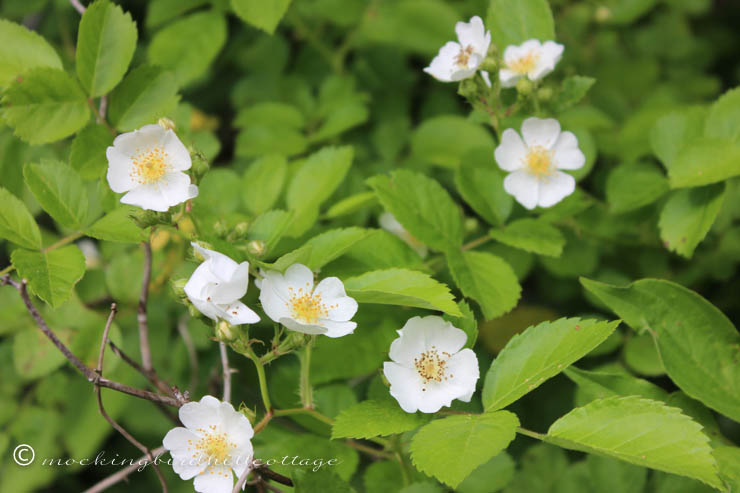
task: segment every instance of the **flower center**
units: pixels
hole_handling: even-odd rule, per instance
[[[136,180],[141,184],[150,184],[156,182],[166,173],[170,166],[168,162],[168,154],[158,147],[156,147],[147,151],[141,152],[133,159],[133,169],[131,173],[132,178]]]
[[[196,441],[188,440],[189,445],[188,450],[193,452],[192,458],[197,460],[199,465],[205,462],[210,465],[200,474],[216,474],[228,476],[232,466],[228,462],[231,457],[231,452],[238,445],[229,441],[227,435],[222,432],[218,432],[216,425],[211,425],[208,429],[198,428],[196,431],[202,434],[201,438]]]
[[[509,68],[513,71],[519,74],[526,74],[535,68],[540,55],[533,51],[530,51],[528,54],[520,58],[509,64]]]
[[[525,158],[526,165],[530,173],[538,177],[544,177],[549,176],[553,173],[552,159],[552,155],[551,151],[541,146],[535,146],[530,148]]]
[[[434,345],[431,350],[421,353],[418,357],[414,359],[414,364],[418,373],[423,380],[425,385],[431,381],[440,382],[454,376],[451,374],[447,375],[447,360],[451,355],[446,352],[439,353]],[[426,387],[421,390],[425,391]]]
[[[473,53],[473,48],[472,44],[460,49],[454,60],[456,65],[461,68],[467,68],[470,58]]]
[[[308,282],[305,289],[300,287],[297,291],[289,287],[290,299],[286,304],[291,311],[294,319],[301,322],[309,324],[315,324],[322,318],[328,318],[329,309],[337,307],[336,305],[328,306],[323,302],[321,293],[314,293],[309,287]]]

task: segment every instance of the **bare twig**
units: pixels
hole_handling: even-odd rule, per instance
[[[174,397],[165,396],[133,387],[101,377],[92,369],[87,366],[73,354],[48,326],[43,318],[33,304],[27,291],[27,280],[19,282],[10,279],[9,274],[0,278],[0,285],[10,285],[17,289],[27,309],[42,332],[88,380],[102,387],[109,388],[150,401],[163,403],[171,406],[178,407],[187,402],[188,398],[175,389]]]
[[[150,462],[148,454],[143,456],[129,466],[107,477],[83,492],[84,493],[99,493],[124,480],[131,474]],[[163,447],[159,447],[159,448],[152,450],[151,453],[155,458],[162,454],[167,450]]]
[[[223,370],[223,402],[231,402],[231,373],[232,371],[229,366],[227,350],[226,344],[221,341],[219,343],[220,353]]]
[[[153,367],[148,335],[147,305],[149,286],[151,278],[152,262],[152,252],[150,242],[148,241],[142,244],[145,252],[145,260],[144,275],[142,283],[142,287],[138,305],[137,318],[139,329],[139,337],[142,365],[145,371],[151,372]]]
[[[100,98],[99,109],[99,114],[104,120],[106,116],[107,106],[107,98],[105,95]]]
[[[194,392],[199,382],[199,368],[196,350],[189,332],[187,325],[188,318],[186,314],[178,320],[177,329],[181,336],[186,347],[190,364],[191,376],[189,388],[190,392]]]
[[[136,439],[123,427],[107,414],[103,404],[100,385],[96,382],[94,386],[99,411],[107,422],[131,443],[146,455],[150,461],[154,461],[151,451],[144,445]],[[96,373],[102,377],[104,357],[110,328],[117,309],[116,304],[113,302],[104,330],[100,346],[98,361],[96,369]],[[159,479],[163,492],[167,493],[168,489],[163,475],[157,464],[153,464],[154,469]]]
[[[86,9],[79,1],[80,0],[69,0],[70,4],[81,14],[85,14],[84,13]]]
[[[244,485],[251,470],[251,467],[247,467],[242,473],[235,485],[232,491],[232,493],[239,493],[242,489]]]

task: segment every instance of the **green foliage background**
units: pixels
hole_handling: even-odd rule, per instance
[[[304,415],[276,419],[253,440],[259,457],[341,458],[341,465],[318,473],[275,467],[297,481],[296,491],[436,492],[667,492],[740,491],[740,303],[740,92],[739,7],[719,0],[292,0],[169,0],[96,2],[83,17],[65,0],[4,0],[0,5],[0,269],[27,278],[35,302],[51,327],[86,364],[95,367],[102,328],[111,302],[120,306],[110,339],[138,358],[136,311],[145,259],[139,243],[147,238],[107,186],[105,150],[115,135],[169,116],[183,141],[212,165],[199,182],[200,193],[179,229],[160,227],[151,238],[154,255],[148,310],[154,364],[161,376],[196,397],[220,394],[220,360],[212,326],[190,316],[171,291],[170,280],[187,278],[194,269],[187,239],[192,233],[234,258],[281,270],[298,261],[324,276],[337,275],[360,304],[355,335],[316,344],[311,372],[317,410],[336,421],[333,427]],[[536,36],[565,44],[564,58],[544,82],[541,109],[577,135],[587,166],[576,172],[577,192],[553,208],[528,213],[503,192],[489,115],[456,94],[457,85],[437,82],[422,71],[443,44],[454,38],[454,24],[480,14],[499,48]],[[99,415],[92,387],[39,332],[15,289],[1,287],[0,302],[0,491],[81,491],[117,470],[110,467],[18,467],[10,455],[17,443],[32,444],[38,457],[140,457]],[[454,402],[452,416],[405,415],[390,398],[379,372],[395,333],[409,317],[438,311],[467,332],[482,367],[479,388],[470,404]],[[113,391],[103,391],[107,412],[153,449],[173,425],[154,405]],[[266,367],[274,406],[282,409],[300,407],[298,358],[288,354]],[[263,413],[255,369],[247,359],[231,352],[235,373],[233,402]],[[377,218],[385,208],[432,251],[426,259],[378,226]],[[362,454],[346,442],[386,435],[404,460]],[[145,389],[147,381],[111,354],[106,355],[106,377]],[[517,128],[534,110],[510,88],[501,98],[506,107],[522,101],[522,111],[501,118],[501,128]],[[109,491],[156,491],[157,479],[149,469]],[[265,316],[248,334],[269,346],[274,327]],[[85,260],[75,241],[86,236],[95,242],[100,257]],[[165,466],[170,491],[193,491]],[[181,333],[193,339],[198,365],[194,369]],[[258,290],[251,285],[245,303],[256,308]],[[105,122],[95,114],[104,95],[107,107]]]

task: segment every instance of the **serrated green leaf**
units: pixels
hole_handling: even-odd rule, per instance
[[[421,272],[405,269],[393,269],[374,271],[343,281],[348,295],[354,298],[360,303],[370,303],[409,306],[442,311],[454,316],[462,316],[448,287],[425,274]]]
[[[574,366],[564,369],[565,375],[575,383],[581,389],[581,396],[587,397],[587,403],[592,400],[618,396],[638,396],[662,402],[667,402],[669,396],[666,391],[646,380],[634,377],[626,373],[611,373],[603,371],[593,371],[581,370]]]
[[[507,262],[492,254],[483,252],[451,250],[446,254],[450,270],[456,283],[465,296],[472,298],[479,303],[486,320],[491,320],[509,311],[515,307],[521,294],[521,287],[515,274]]]
[[[729,487],[729,491],[736,491],[740,486],[740,448],[732,446],[719,446],[714,449],[713,453],[719,465],[721,477]]]
[[[48,143],[70,136],[85,126],[90,116],[87,98],[76,80],[63,71],[49,68],[36,68],[25,73],[22,79],[14,81],[3,95],[2,102],[4,108],[3,117],[8,124],[13,127],[16,135],[27,142],[35,145]]]
[[[58,69],[63,69],[62,64],[55,50],[49,45],[45,39],[35,32],[30,30],[25,27],[5,19],[0,19],[0,87],[8,86],[11,81],[28,70],[37,67],[46,67]]]
[[[708,233],[718,214],[724,201],[726,188],[724,182],[712,185],[675,191],[662,208],[658,225],[665,247],[687,258],[691,258],[695,249]]]
[[[28,280],[30,291],[53,307],[59,306],[68,299],[74,286],[83,277],[85,270],[85,261],[81,251],[76,246],[70,245],[47,252],[34,252],[22,249],[14,250],[11,255],[11,263],[17,269],[19,276]]]
[[[274,247],[287,230],[291,223],[293,213],[281,210],[272,210],[264,213],[257,217],[249,226],[248,237],[249,240],[257,240],[265,242],[266,249],[265,253],[268,254]]]
[[[276,0],[268,2],[264,2],[259,0],[231,0],[231,4],[232,8],[239,17],[246,22],[258,28],[263,30],[269,34],[273,34],[278,24],[290,5],[291,0]]]
[[[254,161],[244,174],[242,179],[243,187],[242,199],[248,210],[254,214],[261,214],[271,209],[279,197],[282,190],[287,169],[286,159],[280,155],[266,155]]]
[[[328,209],[324,215],[327,219],[331,219],[354,213],[363,208],[372,204],[376,201],[376,196],[374,192],[362,192],[342,199],[335,203]]]
[[[666,114],[657,120],[651,132],[651,146],[653,151],[667,169],[671,167],[679,151],[689,143],[703,134],[704,123],[707,112],[704,107],[690,107]]]
[[[675,408],[669,407],[660,402],[633,396],[629,397],[615,397],[597,400],[583,407],[577,408],[555,422],[548,431],[545,440],[563,447],[612,457],[641,466],[698,479],[720,490],[724,489],[717,475],[717,465],[712,455],[708,439],[701,431],[701,426]]]
[[[463,230],[461,216],[459,208],[446,191],[436,181],[418,173],[405,170],[394,171],[390,176],[380,175],[370,178],[367,182],[375,191],[382,205],[392,213],[408,232],[430,247],[442,251],[458,247],[462,242]]]
[[[551,322],[545,322],[527,329],[523,333],[515,335],[507,344],[490,366],[484,381],[482,396],[483,405],[486,411],[493,411],[507,406],[560,372],[587,354],[605,340],[617,327],[619,321],[601,321],[590,319],[583,320],[579,318],[564,318]]]
[[[724,138],[710,138],[706,137],[694,140],[678,152],[674,161],[668,169],[670,184],[672,188],[695,187],[719,182],[735,176],[740,175],[740,141]]]
[[[511,212],[514,200],[512,196],[505,192],[503,185],[505,175],[496,164],[492,153],[484,149],[476,149],[467,153],[462,157],[462,161],[455,174],[455,183],[458,191],[469,205],[490,224],[496,226],[503,225]]]
[[[606,186],[606,196],[612,211],[619,214],[637,209],[656,201],[669,191],[668,181],[658,167],[648,162],[632,163],[622,164],[613,169],[608,176]]]
[[[205,11],[192,14],[179,19],[159,30],[152,39],[147,51],[149,60],[154,64],[172,71],[179,85],[184,86],[199,78],[206,72],[226,41],[227,33],[226,20],[222,14],[212,11]]]
[[[555,113],[561,113],[582,100],[596,81],[596,79],[590,77],[575,75],[566,78],[563,82],[559,92],[553,104]]]
[[[506,448],[515,436],[519,421],[515,414],[505,411],[476,415],[459,415],[433,421],[419,430],[412,439],[410,447],[412,461],[419,470],[454,488],[464,480],[471,472]]]
[[[488,234],[496,240],[509,246],[545,256],[557,257],[561,255],[565,243],[565,239],[560,230],[545,221],[529,218],[524,218],[511,222],[502,229],[493,229]]]
[[[295,174],[286,192],[286,204],[293,209],[300,209],[311,206],[318,206],[329,198],[344,179],[352,164],[355,150],[350,146],[326,147],[310,155]]]
[[[34,219],[23,202],[14,195],[0,186],[0,201],[3,205],[0,208],[0,238],[6,239],[23,247],[37,250],[41,248],[41,236],[39,228]]]
[[[292,478],[295,485],[294,493],[318,493],[324,491],[330,491],[333,493],[355,493],[356,490],[329,468],[325,466],[315,471],[309,470],[304,471],[299,468],[293,468],[292,474]]]
[[[740,345],[740,335],[729,319],[708,301],[689,289],[668,281],[648,279],[637,281],[624,288],[582,278],[581,282],[586,289],[598,298],[635,330],[653,332],[666,372],[682,391],[713,409],[740,422],[740,367],[737,363],[737,356]]]
[[[314,271],[318,271],[322,267],[342,255],[355,244],[368,236],[372,230],[355,227],[330,230],[311,239],[300,248],[286,254],[273,263],[271,268],[282,272],[294,263],[302,263]]]
[[[127,70],[134,53],[138,36],[136,25],[129,13],[124,13],[120,7],[106,0],[97,0],[88,6],[82,16],[79,27],[76,52],[76,70],[81,83],[91,97],[98,97],[106,94],[120,82]]]
[[[110,94],[108,110],[108,118],[112,126],[123,132],[131,131],[147,124],[155,122],[173,109],[179,100],[177,81],[172,73],[150,65],[142,65],[132,70]]]
[[[558,447],[543,443],[538,443],[526,449],[520,460],[520,469],[504,493],[529,493],[538,492],[567,493],[558,491],[554,488],[559,479],[568,472],[568,459],[564,450]]]
[[[98,220],[85,230],[85,234],[91,237],[101,240],[117,242],[134,243],[140,242],[145,240],[147,235],[146,231],[138,227],[131,217],[137,209],[131,206],[122,205],[107,214]]]
[[[704,132],[707,137],[726,138],[737,140],[740,139],[740,88],[737,87],[726,92],[716,101],[711,106],[705,122]]]
[[[528,39],[537,39],[543,42],[555,39],[553,16],[547,0],[490,0],[485,27],[491,31],[492,41],[498,47],[501,54],[508,45],[519,45]]]
[[[445,115],[427,119],[413,132],[411,139],[412,153],[421,160],[444,167],[457,168],[460,164],[465,153],[471,149],[484,148],[492,154],[494,143],[491,134],[480,125],[460,116]]]
[[[475,469],[463,482],[459,484],[456,490],[457,493],[488,493],[503,490],[511,481],[516,471],[516,464],[509,454],[504,451],[498,454],[492,459]]]
[[[384,401],[368,400],[359,403],[341,412],[334,422],[332,429],[332,439],[341,438],[367,438],[397,434],[416,429],[428,421],[429,417],[419,413],[407,413],[400,409],[396,402],[391,400]]]
[[[77,171],[82,178],[86,180],[95,180],[100,178],[104,173],[107,168],[107,164],[106,151],[107,147],[112,145],[114,137],[108,129],[102,125],[94,124],[86,127],[76,135],[72,143],[70,154],[70,166]]]
[[[60,161],[45,160],[38,164],[34,163],[24,165],[23,171],[26,184],[42,207],[54,220],[66,227],[77,230],[81,229],[87,220],[88,201],[87,192],[82,180],[75,170]]]

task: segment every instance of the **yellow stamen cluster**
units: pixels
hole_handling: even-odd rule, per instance
[[[552,175],[553,171],[552,158],[552,152],[549,150],[541,146],[532,146],[529,150],[525,158],[525,163],[530,173],[538,177],[546,177]]]
[[[423,380],[425,385],[431,381],[440,382],[445,381],[454,376],[451,374],[447,375],[447,359],[451,356],[446,352],[440,353],[433,345],[431,350],[422,353],[419,357],[414,359],[414,364],[418,373]],[[424,386],[421,391],[427,391]]]
[[[467,68],[470,58],[473,53],[473,45],[469,45],[461,49],[460,52],[456,56],[454,60],[457,66],[463,68]]]
[[[139,151],[136,157],[133,158],[133,167],[129,175],[141,184],[150,184],[156,182],[167,172],[170,167],[168,154],[162,148],[157,147],[144,151]]]
[[[535,68],[537,63],[539,59],[539,54],[531,50],[527,55],[519,58],[513,62],[508,65],[509,69],[519,74],[523,75],[528,73]]]
[[[321,293],[316,293],[311,290],[309,283],[306,283],[306,288],[299,288],[296,290],[290,286],[289,290],[290,298],[286,305],[290,310],[294,319],[300,322],[308,324],[315,324],[321,319],[328,318],[329,310],[336,308],[336,305],[327,305],[323,302]]]
[[[188,446],[187,450],[192,453],[192,458],[197,460],[198,465],[207,462],[209,466],[200,474],[217,474],[225,477],[229,477],[232,465],[227,463],[231,456],[231,452],[238,446],[234,443],[229,441],[227,435],[222,432],[218,432],[217,425],[211,425],[208,429],[198,428],[196,431],[201,434],[201,438],[196,441],[188,440]]]

